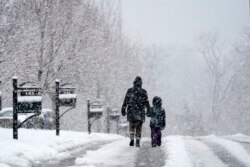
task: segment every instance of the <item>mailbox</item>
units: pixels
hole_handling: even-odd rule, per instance
[[[75,88],[60,88],[59,97],[59,105],[61,106],[65,106],[67,107],[70,106],[68,107],[72,106],[72,107],[76,106],[76,102],[77,96],[75,93]]]
[[[42,99],[41,90],[38,88],[20,88],[19,97],[18,95],[17,101],[17,105],[18,109],[17,112],[20,113],[36,113],[40,114],[42,109]]]
[[[109,113],[109,117],[111,120],[118,121],[119,121],[120,115],[118,112],[120,111],[118,110],[112,110],[110,114]]]
[[[90,135],[91,131],[91,126],[93,123],[95,121],[99,119],[103,116],[104,109],[103,105],[104,106],[101,100],[99,99],[97,99],[97,100],[91,103],[90,100],[87,100],[87,105],[88,127],[88,131]]]
[[[102,116],[104,111],[103,104],[102,104],[98,102],[93,102],[90,106],[90,117],[92,118],[93,117],[100,118]]]
[[[117,120],[115,121],[119,120],[120,116],[119,114],[115,113],[116,114],[111,114],[109,115],[111,120]]]
[[[128,128],[128,123],[124,120],[123,119],[119,125],[120,128],[124,129]]]

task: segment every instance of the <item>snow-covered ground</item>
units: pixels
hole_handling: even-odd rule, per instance
[[[79,132],[61,131],[60,136],[56,136],[56,132],[49,130],[37,130],[23,129],[19,129],[19,140],[12,140],[12,129],[4,129],[0,128],[0,167],[4,164],[11,166],[22,166],[24,167],[49,161],[59,161],[70,157],[72,150],[75,150],[81,147],[94,145],[98,142],[101,144],[123,139],[123,137],[115,135],[96,134],[94,133],[90,135],[83,132]]]
[[[121,136],[109,134],[94,133],[90,135],[84,132],[79,132],[61,131],[60,136],[55,136],[55,131],[45,130],[41,130],[19,129],[19,140],[12,140],[12,129],[0,129],[0,167],[33,167],[57,167],[66,166],[77,167],[81,166],[86,167],[150,167],[222,167],[250,167],[250,136],[240,134],[236,135],[219,137],[213,135],[201,137],[177,136],[170,136],[163,138],[163,143],[161,147],[153,148],[150,145],[150,139],[146,138],[142,139],[141,148],[133,148],[128,146],[129,139]]]

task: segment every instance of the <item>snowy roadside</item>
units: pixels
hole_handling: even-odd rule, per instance
[[[244,166],[250,167],[250,156],[248,148],[240,142],[248,143],[250,141],[250,137],[245,135],[241,135],[221,136],[222,137],[211,135],[209,136],[194,137],[188,136],[169,136],[164,138],[163,142],[163,146],[167,155],[165,163],[165,167],[183,167],[183,164],[185,164],[185,167],[192,167],[196,166],[209,167],[211,166],[216,167],[239,166]]]
[[[203,137],[206,141],[211,142],[212,142],[221,146],[224,148],[232,155],[241,162],[245,164],[246,166],[250,166],[250,156],[243,146],[240,144],[236,142],[219,137],[212,135],[204,137]]]
[[[245,135],[241,134],[236,134],[234,135],[226,136],[223,138],[228,139],[238,142],[247,143],[250,143],[250,136]]]
[[[55,160],[61,160],[70,157],[69,150],[76,149],[82,146],[86,145],[90,145],[97,142],[110,142],[114,141],[125,138],[117,135],[111,135],[94,133],[90,135],[84,132],[79,132],[61,131],[60,136],[55,136],[55,131],[47,130],[39,130],[23,129],[19,129],[19,140],[12,140],[12,129],[6,129],[0,128],[0,146],[1,150],[0,155],[0,166],[16,166],[27,167],[32,166],[33,163],[38,164],[44,161]]]
[[[185,142],[186,148],[189,154],[189,156],[193,165],[193,166],[212,167],[228,167],[228,165],[223,162],[212,150],[211,148],[202,142],[188,137],[188,138],[185,139]]]

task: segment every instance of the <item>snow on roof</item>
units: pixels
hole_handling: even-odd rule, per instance
[[[112,116],[120,116],[120,114],[118,113],[113,113],[108,115]]]
[[[70,99],[77,98],[77,95],[75,94],[60,94],[59,97],[59,99]]]
[[[105,110],[102,108],[90,108],[90,112],[103,112]]]
[[[33,85],[29,86],[27,85],[25,86],[21,86],[21,88],[30,88],[37,89],[41,89],[41,87],[37,86],[31,86]],[[27,89],[27,91],[28,91],[28,90]]]
[[[1,113],[5,112],[9,110],[13,111],[13,108],[11,107],[5,107],[7,108],[2,108],[4,109],[0,110],[0,114]]]
[[[14,76],[11,78],[16,79],[17,79],[17,76]]]
[[[126,123],[122,123],[118,125],[121,127],[128,127],[128,124]]]
[[[41,102],[42,100],[42,96],[18,96],[18,102]]]

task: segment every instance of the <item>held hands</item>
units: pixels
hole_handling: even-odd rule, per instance
[[[126,112],[123,108],[122,111],[121,111],[123,116],[126,116]]]

